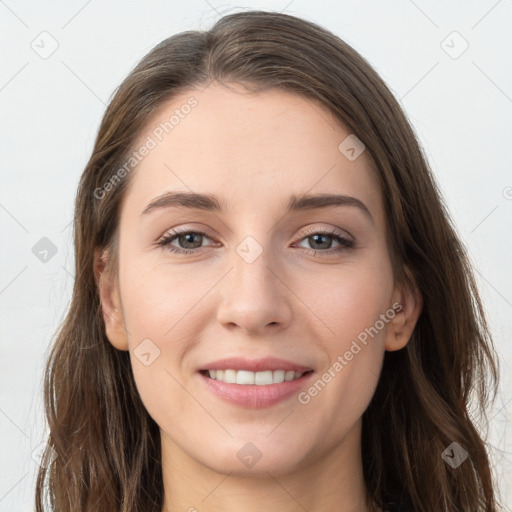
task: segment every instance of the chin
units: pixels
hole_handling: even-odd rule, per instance
[[[286,474],[297,468],[306,457],[304,445],[298,442],[295,447],[295,443],[286,445],[282,442],[270,441],[265,433],[260,435],[258,439],[251,441],[245,439],[250,439],[250,435],[244,439],[233,439],[224,445],[213,442],[208,446],[215,446],[215,450],[208,450],[208,457],[205,459],[205,451],[200,452],[200,457],[196,459],[198,462],[216,472],[233,476],[267,478],[269,473],[273,475]]]
[[[219,461],[210,460],[198,461],[203,465],[220,474],[229,475],[233,477],[248,478],[269,478],[269,473],[273,476],[285,475],[297,469],[297,461],[288,459],[285,454],[271,456],[263,456],[251,466],[246,466],[235,457],[224,463],[219,463]]]

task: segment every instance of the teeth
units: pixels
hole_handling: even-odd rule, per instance
[[[241,370],[237,371],[232,369],[228,369],[224,370],[208,370],[210,378],[228,383],[234,383],[242,385],[269,385],[297,379],[301,377],[304,372],[299,372],[280,370],[271,371],[271,370],[256,372]]]
[[[290,381],[294,379],[295,377],[295,372],[293,371],[286,371],[285,374],[285,381]]]

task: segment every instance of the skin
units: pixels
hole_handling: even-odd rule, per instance
[[[361,418],[374,393],[386,351],[400,350],[407,344],[421,309],[420,293],[399,288],[394,279],[387,240],[385,211],[376,178],[365,152],[351,162],[337,148],[350,133],[325,108],[303,97],[276,89],[254,95],[237,86],[231,90],[213,82],[207,89],[186,91],[162,106],[140,137],[141,142],[193,95],[199,103],[137,166],[122,205],[119,235],[118,282],[103,271],[105,258],[96,260],[107,336],[115,349],[129,350],[136,384],[146,409],[160,427],[166,511],[325,511],[366,512],[361,452]],[[237,355],[251,359],[268,356],[281,357],[314,369],[320,377],[360,334],[375,323],[397,301],[403,307],[307,405],[299,402],[296,395],[264,409],[246,409],[224,402],[207,390],[197,370],[209,361]],[[141,214],[150,202],[166,191],[209,193],[226,202],[223,213],[170,207]],[[354,196],[365,204],[372,217],[353,205],[287,213],[285,207],[290,195],[332,193]],[[205,237],[171,242],[173,247],[196,250],[194,254],[175,254],[155,244],[174,227],[205,233]],[[247,236],[253,236],[264,252],[249,264],[235,250]],[[149,366],[143,365],[133,351],[147,338],[161,351]],[[331,229],[355,242],[354,248],[344,248],[332,237],[312,239],[308,229]],[[250,441],[262,455],[251,468],[241,463],[236,453]]]

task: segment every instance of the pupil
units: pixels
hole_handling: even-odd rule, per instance
[[[318,235],[313,235],[313,239],[315,244],[318,243],[322,244],[321,242],[317,242],[317,240],[316,239],[324,237],[327,237],[327,235],[317,234]],[[329,248],[329,243],[325,241],[323,245],[327,244],[327,247],[323,247],[325,248]]]
[[[193,243],[193,237],[197,236],[197,234],[195,233],[190,233],[186,234],[181,237],[181,241],[183,241],[184,239],[185,245],[190,242],[191,243]],[[200,246],[200,243],[199,244]]]

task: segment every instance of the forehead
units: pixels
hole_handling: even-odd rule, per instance
[[[239,86],[230,85],[230,89],[214,83],[204,89],[192,89],[182,92],[163,104],[147,124],[135,145],[136,149],[145,145],[150,148],[137,164],[132,176],[128,196],[140,205],[169,190],[173,190],[212,194],[225,198],[230,210],[253,206],[260,210],[263,202],[269,205],[286,203],[290,195],[310,193],[338,193],[356,196],[367,204],[377,218],[381,213],[381,200],[376,178],[368,157],[364,151],[355,159],[347,157],[345,140],[351,142],[354,135],[323,106],[307,98],[279,89],[272,89],[259,93],[251,93]]]

